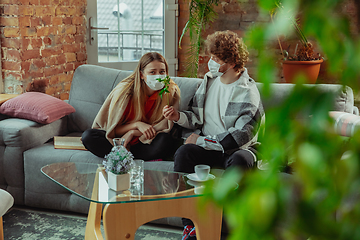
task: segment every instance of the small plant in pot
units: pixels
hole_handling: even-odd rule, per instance
[[[113,138],[114,146],[109,154],[106,155],[104,161],[103,159],[103,164],[107,173],[108,177],[108,182],[109,188],[115,191],[125,190],[130,188],[130,176],[129,172],[132,168],[134,164],[133,157],[132,153],[127,150],[123,145],[125,139]]]
[[[296,34],[299,39],[300,43],[296,45],[293,56],[289,54],[289,50],[283,50],[282,46],[278,37],[278,41],[282,56],[282,60],[283,74],[286,82],[293,83],[299,75],[303,75],[306,79],[308,83],[316,83],[319,73],[321,64],[323,60],[319,53],[315,54],[314,51],[314,46],[307,39],[300,27],[298,21],[300,20],[296,20],[290,16],[288,19],[294,27]],[[278,8],[282,8],[281,2],[277,6]],[[272,16],[276,15],[273,12]]]

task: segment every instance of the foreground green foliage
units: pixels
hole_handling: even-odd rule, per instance
[[[221,182],[214,182],[206,189],[213,200],[224,208],[224,213],[231,230],[230,239],[238,240],[279,239],[289,240],[296,239],[360,239],[360,193],[360,132],[350,139],[342,138],[333,132],[333,124],[327,115],[333,100],[333,95],[318,92],[316,88],[307,89],[299,83],[289,99],[279,106],[266,110],[266,132],[261,140],[263,159],[268,160],[268,170],[243,173],[234,170],[226,172]],[[303,19],[302,27],[305,35],[316,40],[327,60],[329,71],[338,78],[341,83],[352,87],[357,93],[360,70],[360,41],[350,34],[348,21],[340,12],[343,1],[337,0],[326,1],[322,0],[283,0],[284,9],[294,9],[301,12]],[[255,25],[246,35],[246,44],[258,52],[257,80],[264,83],[264,97],[273,95],[270,84],[276,80],[275,63],[278,57],[273,55],[267,50],[279,34],[287,33],[293,29],[291,23],[287,23],[280,12],[273,23]],[[257,0],[262,12],[270,12],[275,7],[276,1]],[[285,166],[291,163],[294,170],[293,175],[279,172]],[[239,183],[238,189],[234,191],[234,181]]]

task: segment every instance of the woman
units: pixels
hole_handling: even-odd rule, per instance
[[[173,123],[162,116],[162,111],[165,105],[169,105],[178,109],[180,98],[180,91],[177,85],[171,79],[168,88],[169,93],[165,93],[161,95],[158,93],[165,87],[164,83],[158,81],[159,78],[164,79],[168,74],[168,65],[165,59],[161,54],[154,52],[149,52],[142,56],[134,72],[128,77],[119,83],[111,92],[103,104],[94,121],[91,129],[86,130],[82,136],[82,140],[85,147],[96,156],[103,157],[110,152],[113,146],[112,139],[120,137],[125,139],[125,146],[131,151],[135,158],[146,160],[165,158],[170,155],[175,151],[175,141],[169,133],[173,126]]]

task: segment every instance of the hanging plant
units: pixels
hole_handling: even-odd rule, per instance
[[[198,66],[199,62],[199,55],[200,51],[203,41],[201,34],[203,29],[206,29],[207,25],[212,22],[217,18],[217,14],[214,9],[214,6],[217,6],[219,4],[219,0],[191,0],[189,4],[189,19],[183,29],[179,42],[179,48],[181,48],[182,39],[187,32],[189,32],[190,44],[189,48],[187,52],[187,60],[185,64],[185,69],[187,77],[197,77]]]

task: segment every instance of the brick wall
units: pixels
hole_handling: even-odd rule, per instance
[[[0,29],[1,51],[2,77],[5,85],[3,93],[22,93],[30,82],[34,80],[43,80],[49,83],[45,93],[67,100],[73,73],[77,66],[86,63],[87,58],[86,49],[86,21],[85,17],[86,7],[86,0],[0,0]],[[267,19],[259,19],[259,15],[255,0],[222,0],[216,8],[218,19],[202,33],[204,37],[218,30],[233,30],[243,37],[250,25],[257,21],[267,21]],[[353,33],[359,34],[359,12],[360,4],[355,0],[347,0],[343,9],[348,15],[351,20]],[[189,0],[179,0],[180,11],[178,32],[179,37],[189,16],[188,9]],[[186,36],[182,42],[182,47],[179,51],[179,76],[185,76],[184,62],[188,59],[186,53],[189,41]],[[208,57],[202,53],[199,60],[199,69],[198,76],[202,77],[207,70]],[[247,66],[251,75],[255,72],[256,62],[256,55],[252,54],[251,59]]]
[[[74,70],[80,65],[86,63],[87,58],[85,37],[86,31],[86,20],[85,16],[86,8],[86,0],[1,0],[0,7],[0,26],[2,73],[5,93],[22,93],[30,82],[34,80],[44,80],[47,84],[46,93],[62,99],[67,99]]]

